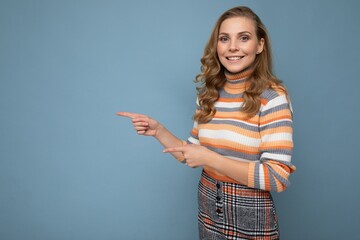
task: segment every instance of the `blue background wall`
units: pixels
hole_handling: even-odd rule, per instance
[[[116,111],[131,111],[149,114],[163,123],[178,136],[185,139],[192,125],[196,87],[192,81],[199,70],[202,51],[217,17],[224,11],[236,5],[247,5],[257,12],[269,29],[273,43],[276,75],[284,81],[290,91],[295,111],[295,152],[293,161],[299,170],[291,176],[292,186],[282,194],[274,194],[279,215],[283,239],[359,239],[360,212],[359,169],[359,132],[360,110],[358,104],[360,56],[359,44],[360,40],[360,2],[356,0],[292,1],[285,0],[229,1],[204,0],[160,1],[82,1],[0,0],[0,239],[35,239],[39,240],[88,239],[197,239],[196,190],[200,169],[189,169],[162,153],[162,147],[152,139],[137,136],[131,127],[129,120],[115,116]]]

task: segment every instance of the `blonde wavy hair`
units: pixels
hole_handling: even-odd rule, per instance
[[[269,88],[276,87],[282,89],[287,94],[286,90],[281,81],[274,76],[272,72],[272,58],[270,40],[265,26],[257,15],[248,7],[240,6],[231,9],[222,14],[217,21],[209,38],[208,42],[205,47],[203,56],[201,60],[202,65],[200,74],[196,76],[195,82],[201,83],[201,85],[197,88],[200,110],[195,113],[194,119],[200,123],[205,123],[210,121],[216,112],[214,104],[219,98],[219,91],[225,84],[225,67],[220,63],[217,52],[217,46],[220,26],[224,20],[235,17],[245,17],[253,20],[255,26],[257,38],[259,41],[262,37],[264,40],[264,44],[263,51],[256,56],[253,66],[253,71],[248,81],[244,94],[244,102],[242,110],[250,118],[256,115],[259,110],[261,105],[260,96],[263,91]]]

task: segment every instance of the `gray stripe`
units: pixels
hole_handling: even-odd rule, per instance
[[[275,90],[271,89],[268,89],[264,91],[260,96],[262,98],[267,99],[265,100],[269,101],[279,96],[280,96]]]
[[[277,188],[275,181],[275,178],[280,181],[280,182],[286,186],[290,185],[290,182],[286,179],[281,176],[265,162],[261,162],[263,161],[259,162],[256,162],[255,164],[254,183],[254,187],[256,188],[260,188],[260,181],[259,174],[260,164],[264,165],[263,166],[263,169],[267,169],[269,173],[270,186],[272,190]]]
[[[236,84],[245,83],[247,80],[247,78],[241,78],[243,79],[233,80],[227,80],[227,84]]]
[[[228,108],[222,107],[216,107],[217,112],[239,112],[243,109],[240,107],[226,107]]]
[[[290,184],[289,180],[286,179],[281,176],[273,169],[268,165],[266,164],[263,165],[267,165],[263,167],[267,167],[269,171],[270,175],[271,176],[277,179],[278,180],[287,187],[287,186],[291,185]],[[274,181],[275,186],[271,189],[276,189],[276,185]],[[271,187],[273,187],[272,184]]]
[[[262,152],[262,153],[264,152],[273,154],[282,155],[289,155],[291,156],[293,152],[292,150],[278,148],[276,149],[272,149],[266,150],[265,148]],[[266,159],[265,157],[264,160]],[[272,159],[267,159],[270,160]]]
[[[259,174],[260,164],[264,165],[263,166],[263,168],[267,168],[269,172],[270,179],[270,183],[271,189],[277,189],[275,181],[275,177],[278,180],[287,187],[288,186],[290,185],[290,181],[289,180],[284,178],[281,176],[265,162],[264,161],[260,161],[255,163],[254,183],[254,187],[256,188],[260,188],[260,181]],[[294,166],[290,163],[282,161],[277,161],[280,162],[287,166]]]
[[[292,168],[295,166],[290,162],[283,161],[279,160],[276,160],[276,162],[278,162],[291,168]],[[261,159],[260,162],[266,163],[268,161],[274,161],[273,159],[269,159],[263,158],[265,159]]]
[[[274,174],[269,174],[270,181],[270,185],[271,189],[277,189],[277,187],[274,176],[272,175]],[[271,172],[272,169],[269,168],[269,172]]]
[[[256,162],[255,165],[254,180],[254,188],[260,189],[259,176],[260,162]]]
[[[222,88],[219,92],[219,97],[222,98],[227,98],[231,99],[238,98],[243,98],[243,95],[245,94],[241,93],[235,94],[231,94],[227,92],[223,89]]]
[[[284,103],[275,107],[272,108],[265,111],[263,111],[261,112],[261,116],[266,116],[268,114],[274,113],[274,112],[286,109],[289,109],[290,110],[289,104],[287,103],[288,102]]]
[[[247,160],[255,161],[259,159],[260,158],[260,154],[248,154],[241,152],[239,152],[227,149],[216,148],[209,146],[205,146],[209,149],[221,155],[225,156],[229,156],[233,157],[240,158]]]
[[[293,127],[291,126],[293,125],[291,121],[284,121],[286,120],[274,123],[264,126],[260,127],[260,131],[262,131],[273,128],[281,127],[285,126],[289,127]]]

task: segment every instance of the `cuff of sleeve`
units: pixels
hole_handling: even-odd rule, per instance
[[[185,141],[189,144],[193,144],[200,145],[200,144],[199,140],[193,137],[189,137],[187,141]]]
[[[249,162],[248,169],[248,186],[252,188],[256,187],[255,186],[255,162]]]

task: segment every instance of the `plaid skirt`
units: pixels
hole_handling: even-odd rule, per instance
[[[224,182],[218,181],[212,178],[203,170],[199,184],[198,195],[198,215],[199,237],[200,240],[254,239],[269,240],[279,239],[279,232],[277,218],[275,209],[271,194],[267,191],[250,188],[246,186],[234,183]]]

